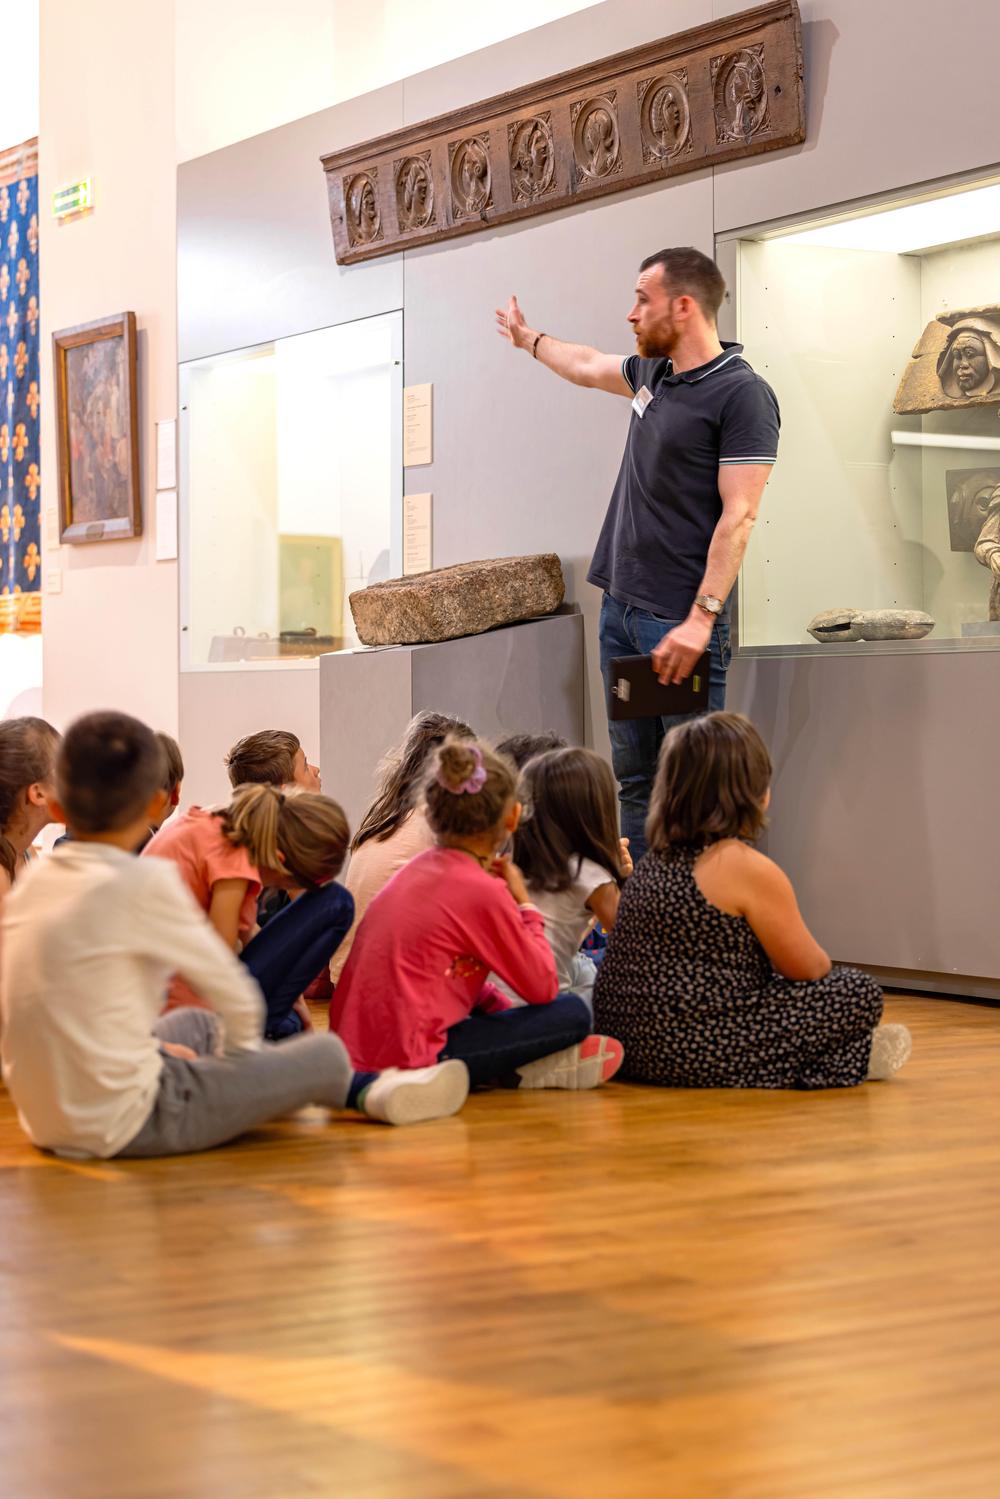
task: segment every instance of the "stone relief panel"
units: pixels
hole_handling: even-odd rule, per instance
[[[622,172],[623,165],[617,107],[617,90],[610,91],[592,98],[574,102],[571,107],[574,157],[582,179],[593,183]]]
[[[752,9],[716,18],[673,37],[666,37],[487,99],[323,156],[337,261],[347,264],[504,224],[584,200],[670,178],[693,170],[799,144],[806,138],[801,19],[797,0],[771,0]],[[955,352],[938,388],[947,404],[951,386],[978,401],[985,386],[969,336]]]
[[[383,231],[378,196],[378,170],[376,166],[359,173],[344,181],[344,197],[349,241],[352,247],[366,245],[382,239]]]
[[[711,61],[716,139],[719,144],[736,141],[748,142],[767,130],[770,124],[768,90],[765,68],[764,45],[760,43],[729,54],[713,57]]]
[[[1000,305],[991,305],[943,311],[926,326],[903,372],[893,403],[893,410],[898,413],[913,413],[1000,404]]]
[[[490,141],[489,133],[485,132],[449,144],[449,179],[451,190],[453,217],[458,220],[480,217],[492,204],[492,176],[489,147]]]
[[[401,233],[426,228],[435,222],[434,188],[431,167],[431,154],[429,150],[417,155],[407,156],[395,162],[393,171],[398,225]]]
[[[690,108],[687,89],[688,77],[686,68],[678,69],[660,76],[642,79],[637,85],[643,160],[648,163],[671,161],[692,149]]]
[[[514,202],[532,202],[552,192],[555,186],[555,149],[551,127],[551,114],[547,112],[523,120],[511,122],[508,126],[508,140],[512,191]]]

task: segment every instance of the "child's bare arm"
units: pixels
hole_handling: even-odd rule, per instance
[[[612,880],[592,891],[585,904],[594,914],[604,930],[610,933],[616,922],[620,901],[620,889]]]
[[[213,885],[208,915],[211,923],[228,947],[235,952],[239,941],[239,917],[249,882],[242,879],[221,879]]]

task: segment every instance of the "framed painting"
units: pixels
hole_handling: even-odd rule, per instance
[[[134,312],[126,313],[53,333],[60,500],[60,541],[75,544],[135,537],[142,532],[138,428],[136,327]]]

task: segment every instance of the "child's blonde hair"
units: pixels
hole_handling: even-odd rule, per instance
[[[481,741],[449,737],[433,756],[424,789],[428,823],[438,836],[465,837],[487,832],[497,827],[516,790],[516,770],[513,764]]]
[[[346,816],[340,806],[329,797],[316,793],[283,790],[267,784],[250,784],[237,789],[228,807],[219,813],[226,839],[235,846],[244,847],[255,866],[284,872],[307,889],[318,888],[335,878],[343,866],[350,837]]]
[[[716,712],[683,721],[669,730],[661,748],[646,826],[648,848],[666,852],[675,847],[696,847],[731,837],[755,841],[765,826],[764,800],[771,780],[772,768],[769,753],[753,723],[740,713]]]

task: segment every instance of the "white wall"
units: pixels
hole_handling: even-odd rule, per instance
[[[37,136],[39,124],[39,0],[0,0],[0,35],[3,39],[3,84],[0,90],[0,151]]]
[[[594,0],[534,0],[530,15],[501,6],[453,0],[296,0],[284,6],[261,0],[176,0],[176,113],[177,159],[184,162],[501,40],[527,28],[588,8]],[[164,18],[162,39],[169,45],[170,35]]]

